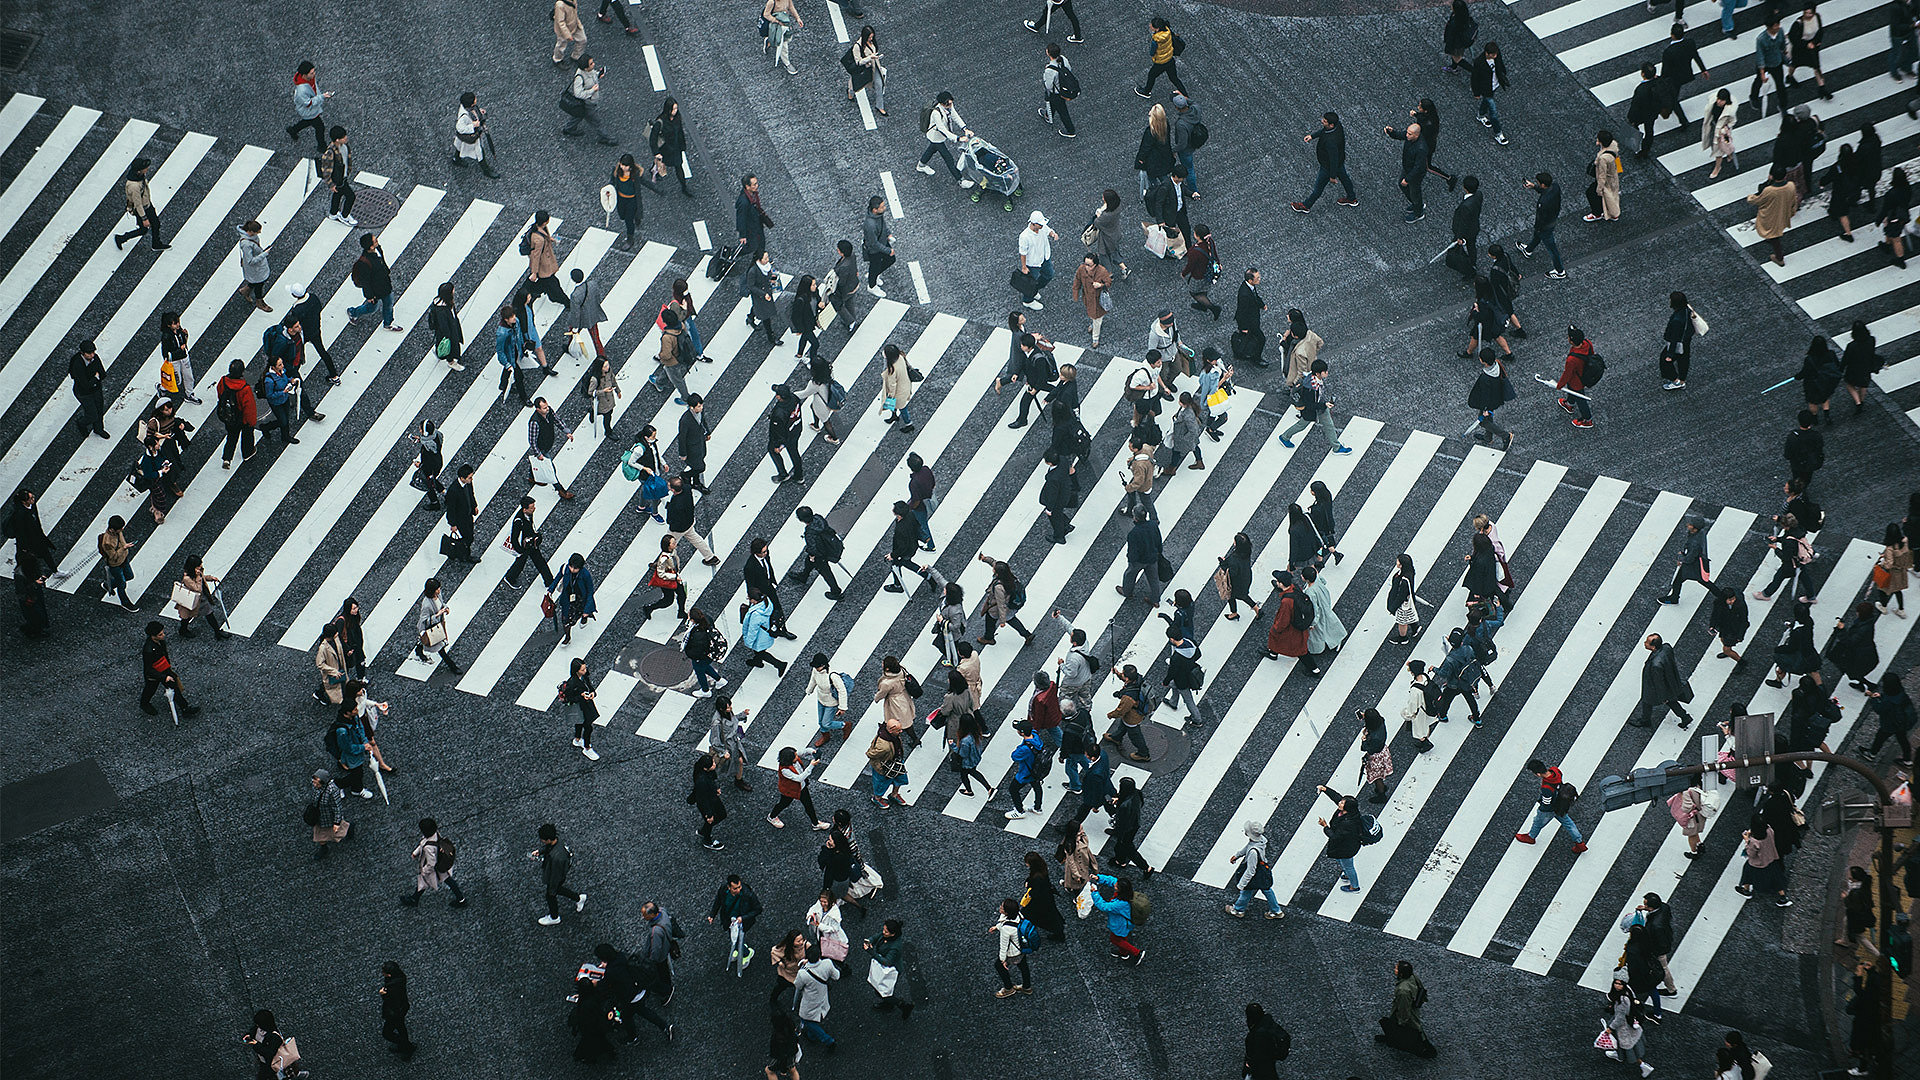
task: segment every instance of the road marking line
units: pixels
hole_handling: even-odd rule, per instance
[[[920,303],[927,304],[931,302],[925,279],[919,261],[909,261],[908,267],[914,283],[916,292]]]
[[[847,28],[838,4],[830,1],[827,5],[838,43],[848,44],[850,40]]]
[[[657,92],[666,90],[666,84],[659,63],[655,46],[648,44],[643,46],[643,54],[650,78],[653,90]]]
[[[706,221],[702,219],[693,222],[693,229],[700,251],[714,251]]]
[[[893,219],[900,220],[904,218],[904,211],[900,201],[897,188],[891,172],[887,170],[881,170],[879,174],[883,188],[887,197]]]
[[[870,131],[876,130],[877,124],[868,99],[867,90],[863,87],[856,93],[855,97],[862,118],[864,129]]]

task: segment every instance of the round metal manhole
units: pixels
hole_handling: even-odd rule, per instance
[[[624,672],[656,692],[678,688],[689,684],[693,677],[692,666],[682,651],[674,646],[642,641],[618,656],[614,662],[614,669]]]
[[[400,201],[392,194],[380,188],[363,187],[355,189],[356,197],[352,216],[359,222],[359,230],[378,230],[389,224],[397,215]]]

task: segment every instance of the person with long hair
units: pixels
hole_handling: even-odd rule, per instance
[[[683,195],[693,197],[688,187],[687,144],[683,118],[676,98],[669,96],[663,100],[660,111],[650,125],[649,146],[654,155],[656,171],[671,172],[678,180]]]
[[[882,55],[878,48],[876,33],[872,25],[863,25],[857,40],[851,47],[851,59],[853,67],[848,77],[848,100],[852,101],[857,91],[870,85],[872,89],[873,109],[878,116],[886,117],[885,92],[886,69],[880,63]]]
[[[1890,610],[1898,618],[1905,619],[1904,592],[1908,586],[1913,559],[1911,546],[1898,521],[1887,525],[1882,551],[1876,560],[1872,578],[1880,609],[1884,612],[1889,610],[1889,604],[1896,605]]]
[[[1038,852],[1029,851],[1022,857],[1026,875],[1022,894],[1018,902],[1018,912],[1056,942],[1064,942],[1066,938],[1064,918],[1057,904],[1057,892],[1050,877],[1050,872],[1044,859]]]
[[[789,309],[789,323],[798,336],[795,355],[795,360],[809,357],[819,360],[819,348],[817,334],[819,315],[826,305],[820,296],[815,277],[803,274],[794,284]]]
[[[983,605],[986,615],[982,632],[975,640],[982,646],[995,644],[995,634],[998,627],[1010,626],[1025,640],[1031,644],[1033,634],[1020,620],[1017,614],[1025,599],[1025,589],[1008,563],[982,553],[976,558],[992,567],[992,576]]]
[[[825,831],[831,826],[819,818],[808,789],[808,774],[814,762],[811,751],[803,752],[790,746],[780,748],[778,757],[777,802],[767,816],[768,823],[776,828],[785,828],[779,814],[797,800],[807,813],[814,829]]]
[[[1653,1070],[1645,1061],[1645,1047],[1644,1032],[1641,1022],[1644,1016],[1639,1002],[1625,979],[1616,974],[1607,995],[1607,1003],[1603,1011],[1604,1022],[1615,1048],[1604,1051],[1608,1057],[1638,1069],[1642,1077],[1650,1075]]]
[[[1203,224],[1195,227],[1180,276],[1189,281],[1188,289],[1191,299],[1190,307],[1197,311],[1210,312],[1216,322],[1220,317],[1222,306],[1210,300],[1209,293],[1213,283],[1218,277],[1220,264],[1212,232]]]
[[[1141,136],[1135,163],[1142,199],[1153,185],[1170,176],[1177,161],[1171,147],[1169,121],[1163,104],[1155,103],[1149,110],[1147,124]]]
[[[558,696],[575,720],[572,746],[580,749],[589,760],[598,760],[600,756],[591,746],[591,736],[600,712],[594,702],[595,691],[585,658],[576,657],[570,661],[568,678],[562,685]]]
[[[1256,618],[1260,615],[1260,607],[1251,596],[1253,550],[1250,539],[1243,531],[1234,535],[1229,551],[1219,559],[1219,566],[1227,574],[1227,609],[1223,617],[1230,621],[1239,620],[1238,605],[1243,602],[1251,609],[1252,616]]]
[[[1397,558],[1385,607],[1394,616],[1395,628],[1388,640],[1397,645],[1410,646],[1421,631],[1422,623],[1417,608],[1417,582],[1411,554],[1403,553]]]

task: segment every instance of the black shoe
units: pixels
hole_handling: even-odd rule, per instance
[[[151,716],[157,716],[159,713],[157,707],[150,702],[143,702],[139,704],[142,711]]]
[[[839,591],[830,591],[825,594],[827,599],[831,601],[838,601],[844,598],[844,593]]]
[[[733,783],[736,788],[744,792],[751,793],[754,789],[749,783],[742,778],[736,778]]]

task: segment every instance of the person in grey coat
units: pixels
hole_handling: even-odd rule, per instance
[[[1184,93],[1176,93],[1173,98],[1174,112],[1172,118],[1172,145],[1179,163],[1185,167],[1187,179],[1188,197],[1199,198],[1200,192],[1193,156],[1197,147],[1193,145],[1195,127],[1204,129],[1199,110]]]
[[[557,828],[551,823],[544,823],[538,829],[540,846],[529,854],[529,860],[541,862],[541,874],[546,896],[548,914],[535,921],[540,925],[556,925],[560,922],[558,900],[562,895],[575,901],[575,912],[583,912],[586,902],[586,895],[567,886],[566,879],[570,866],[570,850],[558,841]]]
[[[1205,468],[1199,440],[1202,427],[1200,408],[1190,393],[1182,392],[1179,396],[1179,405],[1175,412],[1167,444],[1170,460],[1160,470],[1160,477],[1170,477],[1176,474],[1182,462],[1190,452],[1194,458],[1189,470],[1201,470]]]
[[[867,283],[870,292],[877,297],[884,298],[881,275],[894,264],[896,258],[893,238],[886,218],[887,206],[883,196],[870,196],[868,213],[863,220],[863,254],[868,264]]]
[[[597,357],[606,357],[606,351],[598,329],[599,324],[607,319],[601,303],[605,293],[604,286],[594,279],[589,279],[581,269],[575,268],[571,272],[570,276],[574,286],[569,296],[567,315],[569,329],[576,332],[586,330],[594,344]]]
[[[798,999],[795,1011],[800,1021],[802,1030],[808,1039],[832,1049],[836,1041],[823,1027],[823,1022],[830,1010],[828,982],[840,978],[840,969],[833,961],[822,958],[803,962],[796,973],[794,985]],[[809,953],[817,955],[819,947],[815,944]]]
[[[256,220],[250,220],[236,229],[242,235],[239,244],[239,256],[243,282],[237,291],[242,298],[247,299],[260,311],[271,313],[274,309],[265,303],[266,284],[271,274],[268,256],[270,246],[261,244],[262,225]]]
[[[1098,256],[1103,266],[1116,267],[1121,278],[1126,278],[1130,272],[1121,258],[1122,251],[1120,239],[1120,199],[1114,190],[1108,189],[1103,192],[1101,204],[1094,213],[1091,224],[1095,231],[1095,239],[1088,247],[1088,251]]]
[[[837,258],[833,267],[834,287],[826,297],[850,337],[860,322],[855,316],[854,299],[859,289],[860,274],[852,243],[847,240],[839,240],[836,245]]]
[[[1692,724],[1693,718],[1682,705],[1693,699],[1693,690],[1678,668],[1674,648],[1656,633],[1645,638],[1643,645],[1650,653],[1643,666],[1640,700],[1635,716],[1627,722],[1632,726],[1652,728],[1671,710],[1680,717],[1680,726],[1683,730]]]
[[[311,838],[316,847],[315,858],[325,858],[330,852],[330,845],[344,841],[350,837],[352,826],[344,817],[344,793],[328,770],[323,768],[315,770],[310,781],[314,793],[309,797],[308,814],[311,819]]]

